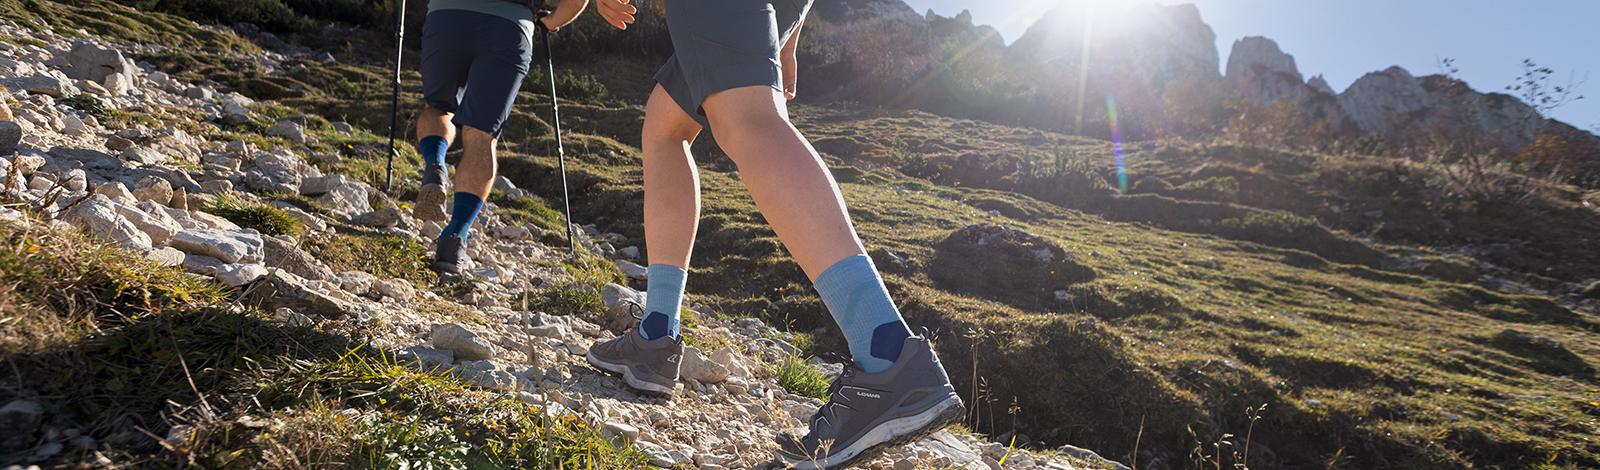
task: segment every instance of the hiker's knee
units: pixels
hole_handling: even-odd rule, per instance
[[[493,147],[497,140],[493,135],[470,125],[468,126],[463,126],[461,134],[465,145],[469,147],[480,147],[492,151]]]
[[[471,126],[463,126],[461,132],[461,140],[463,149],[462,164],[488,165],[492,168],[495,163],[495,148],[497,140],[493,135]]]
[[[453,113],[441,110],[429,104],[424,103],[421,110],[419,118],[422,119],[442,119],[447,120],[453,117]]]
[[[680,146],[687,142],[692,142],[702,130],[701,125],[689,116],[658,86],[647,101],[646,116],[642,131],[642,144],[651,147],[659,145],[672,146]]]

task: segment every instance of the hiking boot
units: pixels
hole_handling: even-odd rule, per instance
[[[444,206],[448,195],[446,186],[447,176],[447,171],[443,166],[427,165],[422,171],[422,185],[413,209],[415,217],[421,220],[427,221],[444,222],[447,218]]]
[[[906,339],[900,357],[888,370],[870,375],[848,361],[845,369],[829,388],[830,399],[810,418],[810,433],[798,439],[786,433],[778,438],[780,456],[796,469],[835,469],[871,457],[892,446],[912,442],[964,418],[965,408],[926,338],[913,336]]]
[[[460,274],[465,248],[465,240],[455,234],[439,238],[436,243],[434,260],[431,266],[434,270],[443,274]]]
[[[628,330],[619,337],[593,344],[586,357],[589,364],[606,371],[623,375],[624,383],[637,390],[660,394],[671,394],[675,389],[679,374],[684,347],[681,339],[663,337],[650,340],[643,339],[636,327]]]

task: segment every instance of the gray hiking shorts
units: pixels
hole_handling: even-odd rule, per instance
[[[675,53],[657,73],[654,78],[680,107],[702,125],[709,126],[701,105],[705,97],[720,91],[749,86],[766,85],[782,91],[779,51],[782,45],[796,29],[810,9],[813,0],[664,0],[668,26]]]

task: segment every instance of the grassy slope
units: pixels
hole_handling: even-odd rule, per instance
[[[220,288],[171,268],[158,267],[136,255],[70,234],[0,223],[0,334],[0,364],[26,380],[0,388],[0,403],[21,397],[40,401],[50,409],[48,425],[80,429],[107,445],[113,461],[144,466],[170,466],[185,462],[210,467],[311,467],[333,465],[390,468],[400,465],[570,467],[574,465],[610,467],[637,465],[639,456],[613,446],[595,432],[574,421],[544,418],[536,408],[509,397],[472,389],[441,373],[418,372],[353,339],[363,332],[292,327],[268,319],[261,312],[229,303]],[[57,463],[92,462],[96,455],[68,450]],[[180,438],[158,443],[146,433]]]
[[[1160,196],[1119,197],[1093,188],[1022,187],[1005,172],[962,162],[961,156],[978,150],[1003,158],[1057,154],[1083,159],[1104,176],[1111,149],[1103,142],[913,114],[879,115],[860,110],[801,107],[795,113],[823,152],[843,159],[836,168],[865,238],[914,324],[932,327],[962,392],[979,389],[977,431],[1019,430],[1038,441],[1083,445],[1128,462],[1137,441],[1143,464],[1156,457],[1174,465],[1224,432],[1244,434],[1247,407],[1269,404],[1252,446],[1257,466],[1410,467],[1600,465],[1594,365],[1600,358],[1593,320],[1538,297],[1516,296],[1384,270],[1398,248],[1365,242],[1299,219],[1265,216],[1243,205],[1293,211],[1339,228],[1370,230],[1329,214],[1327,201],[1376,200],[1311,170],[1350,160],[1237,147],[1129,145],[1132,175],[1161,175],[1176,187]],[[730,316],[756,315],[801,329],[831,328],[803,278],[744,195],[727,161],[704,141],[696,147],[706,170],[706,213],[690,291]],[[930,287],[936,244],[955,229],[976,222],[1000,223],[1043,235],[1079,256],[1099,277],[1072,289],[1082,303],[1024,310],[992,299],[963,296]],[[641,241],[636,107],[564,102],[569,154],[577,161],[573,184],[579,218]],[[295,77],[309,86],[288,88],[284,102],[376,131],[386,124],[387,101],[380,95],[337,96],[322,91],[346,76],[372,87],[381,85],[383,65],[351,57],[335,67],[310,67]],[[521,185],[548,197],[556,195],[543,97],[524,91],[505,147],[513,150],[502,169]],[[261,72],[224,66],[219,55],[196,53],[157,62],[173,71],[212,70],[205,78],[250,94]],[[1492,339],[1508,328],[1562,341],[1566,352],[1530,349]],[[1434,218],[1393,220],[1387,227],[1461,220],[1458,214],[1423,208],[1404,211]],[[1201,170],[1211,163],[1278,178],[1278,187],[1250,182],[1238,171],[1210,174]],[[1592,277],[1568,246],[1569,260],[1554,279]],[[1285,197],[1261,189],[1303,186],[1316,197]],[[1203,180],[1234,175],[1242,192]],[[1530,239],[1560,244],[1585,239],[1562,235]],[[1514,249],[1495,259],[1520,268]],[[1019,189],[1055,203],[1008,192],[973,188]],[[351,153],[353,164],[371,162],[372,154]],[[1567,215],[1559,220],[1583,225],[1593,220]],[[1357,168],[1381,176],[1384,163]],[[887,261],[888,250],[908,260],[904,265]],[[623,90],[630,76],[610,77]],[[823,349],[841,349],[824,334]],[[191,60],[213,69],[176,66]],[[1415,187],[1402,179],[1387,188]],[[1007,415],[1013,396],[1020,413]],[[1515,232],[1502,226],[1488,235]]]

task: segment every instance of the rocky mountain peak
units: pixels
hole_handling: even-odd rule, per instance
[[[1259,36],[1248,36],[1235,41],[1230,52],[1226,69],[1226,76],[1232,80],[1238,80],[1248,73],[1279,73],[1293,76],[1297,82],[1301,79],[1294,57],[1282,51],[1274,40]]]
[[[1321,74],[1313,75],[1306,83],[1310,87],[1321,92],[1331,95],[1335,95],[1337,94]]]

